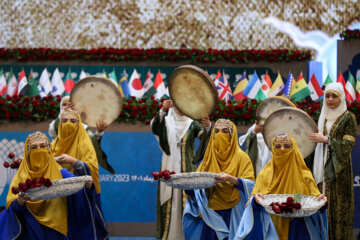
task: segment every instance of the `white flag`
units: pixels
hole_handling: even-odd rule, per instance
[[[87,74],[82,70],[79,77],[79,80],[81,80],[86,77],[87,77]]]
[[[49,75],[46,68],[45,68],[42,73],[39,80],[39,83],[38,87],[40,92],[40,96],[43,97],[48,95],[52,90],[51,84],[50,82]]]
[[[59,71],[57,67],[53,74],[51,82],[52,88],[52,92],[50,93],[54,96],[59,95],[61,96],[65,90],[65,88]]]
[[[144,93],[144,89],[141,82],[138,74],[135,68],[131,76],[129,83],[129,85],[131,96],[133,96],[137,98],[141,98],[142,97]]]

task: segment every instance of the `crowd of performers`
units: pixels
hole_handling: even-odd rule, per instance
[[[351,152],[354,145],[357,126],[355,116],[347,111],[344,91],[340,82],[326,85],[324,101],[318,124],[319,132],[307,134],[310,140],[318,144],[314,154],[304,160],[294,138],[285,132],[273,138],[271,151],[265,144],[262,134],[262,126],[257,124],[251,127],[247,133],[238,139],[237,128],[229,119],[218,119],[213,126],[208,118],[204,118],[200,123],[185,116],[175,108],[171,100],[166,100],[159,112],[151,122],[151,128],[156,137],[163,152],[161,170],[169,169],[176,172],[209,172],[221,174],[215,180],[216,185],[212,188],[185,191],[167,186],[162,180],[158,182],[157,201],[156,238],[161,239],[207,239],[352,239],[353,231],[354,204],[352,179]],[[24,148],[24,159],[12,181],[6,201],[6,209],[0,213],[0,239],[108,239],[108,232],[101,208],[99,174],[99,165],[110,172],[114,172],[101,148],[101,140],[106,124],[100,121],[94,134],[81,122],[81,118],[68,98],[62,98],[60,116],[50,124],[49,132],[52,142],[42,132],[35,132],[27,137]],[[44,177],[54,180],[90,174],[92,180],[86,183],[82,190],[70,196],[44,201],[33,201],[23,194],[13,194],[11,188],[28,179]],[[299,218],[291,218],[270,214],[259,204],[259,200],[269,194],[297,194],[315,196],[319,200],[323,200],[327,203],[313,215]],[[195,153],[195,138],[200,138],[200,145]],[[240,145],[246,142],[246,152],[242,151]]]

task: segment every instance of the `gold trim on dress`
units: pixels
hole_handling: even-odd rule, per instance
[[[166,240],[168,236],[169,230],[170,221],[171,209],[171,201],[172,199],[173,198],[169,199],[166,207],[166,216],[164,232],[162,238],[162,240]]]
[[[343,138],[343,140],[347,140],[353,142],[355,142],[355,137],[350,135],[344,135]]]

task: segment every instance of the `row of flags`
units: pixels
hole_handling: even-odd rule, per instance
[[[18,80],[12,70],[6,75],[2,69],[0,72],[0,96],[8,95],[12,97],[22,94],[22,95],[33,96],[38,94],[42,97],[46,96],[50,94],[55,95],[70,95],[75,83],[71,75],[70,69],[63,80],[57,67],[50,80],[49,74],[50,75],[46,68],[41,73],[38,84],[34,79],[32,70],[27,77],[23,69],[19,74]],[[122,73],[119,80],[117,80],[115,69],[109,74],[103,73],[99,74],[114,82],[118,87],[123,97],[133,96],[137,98],[148,97],[153,96],[159,99],[165,96],[169,96],[168,90],[165,86],[163,75],[159,70],[155,77],[154,83],[152,80],[153,74],[148,70],[145,81],[143,86],[138,73],[135,68],[128,82],[128,75],[125,70]],[[88,76],[89,75],[82,70],[79,77],[80,80]]]
[[[269,97],[282,95],[294,101],[300,101],[309,96],[314,102],[324,95],[323,89],[326,84],[333,82],[328,74],[322,88],[314,73],[308,83],[305,80],[301,73],[295,81],[293,74],[289,72],[285,84],[279,72],[274,82],[267,73],[259,78],[256,71],[247,78],[246,72],[243,72],[234,90],[232,90],[224,72],[219,70],[214,79],[214,83],[217,89],[219,99],[226,100],[243,100],[247,98],[254,99],[261,101]],[[2,69],[0,72],[0,96],[8,95],[12,96],[16,96],[20,94],[31,96],[39,94],[42,97],[49,95],[69,95],[75,83],[72,78],[70,69],[63,80],[57,67],[50,78],[46,67],[41,74],[38,83],[34,80],[32,70],[27,77],[23,69],[19,74],[18,80],[12,70],[6,76]],[[127,97],[132,96],[138,98],[154,96],[159,99],[165,96],[169,96],[168,88],[165,86],[163,74],[159,70],[155,77],[154,81],[152,81],[153,75],[150,71],[147,72],[145,80],[143,85],[137,70],[134,69],[128,81],[128,75],[125,70],[121,74],[119,81],[114,69],[109,75],[104,72],[101,74],[115,83],[118,87],[123,97]],[[348,80],[346,82],[341,72],[336,81],[343,84],[347,102],[351,103],[356,101],[360,103],[360,68],[356,75],[356,80],[349,70]],[[80,80],[89,75],[82,70],[79,77]]]
[[[333,82],[330,76],[328,75],[322,87],[316,78],[314,73],[308,83],[305,80],[301,72],[296,81],[294,77],[290,72],[285,83],[279,72],[274,82],[271,79],[267,72],[261,79],[260,79],[256,72],[250,76],[250,80],[247,79],[245,71],[242,75],[233,92],[226,78],[226,73],[218,71],[214,81],[216,87],[218,91],[219,100],[242,100],[248,98],[260,101],[264,100],[269,97],[282,95],[294,101],[300,101],[308,97],[315,101],[322,97],[324,94],[323,90],[326,85]],[[356,80],[349,70],[349,76],[347,82],[341,73],[339,75],[336,82],[342,83],[344,90],[347,102],[351,103],[354,102],[360,102],[360,68],[356,75]]]

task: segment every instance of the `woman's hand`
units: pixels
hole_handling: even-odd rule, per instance
[[[308,133],[308,136],[309,140],[315,143],[323,142],[324,143],[328,142],[328,137],[323,135],[320,131],[319,128],[317,133]]]
[[[256,193],[254,196],[256,203],[260,204],[259,200],[260,198],[265,199],[264,195],[263,195],[260,193]]]
[[[78,160],[72,157],[67,154],[61,154],[60,156],[56,157],[56,161],[60,164],[70,164],[75,165],[77,161]]]
[[[91,181],[90,179],[87,183],[86,181],[85,187],[88,189],[90,189],[92,187],[93,183],[93,179],[91,177]]]
[[[327,197],[324,195],[322,194],[316,198],[318,199],[316,200],[320,201],[322,198],[325,202],[326,204],[327,201]]]
[[[103,132],[108,126],[103,120],[99,120],[96,124],[96,125],[98,132]]]
[[[234,185],[238,185],[238,180],[237,178],[230,175],[224,172],[222,172],[219,177],[215,177],[215,182],[214,182],[215,184],[220,183],[222,183],[228,181],[234,184]]]
[[[173,100],[165,100],[163,103],[162,108],[161,108],[163,112],[165,112],[170,108],[174,106],[173,102],[171,101]]]
[[[18,194],[17,201],[20,206],[24,206],[26,202],[27,201],[31,199],[23,193],[21,192]]]
[[[265,125],[259,125],[257,122],[254,129],[255,134],[256,133],[260,133],[263,132],[263,126]]]
[[[206,117],[202,119],[201,122],[201,126],[210,127],[211,125],[211,120],[210,122],[209,117]]]

